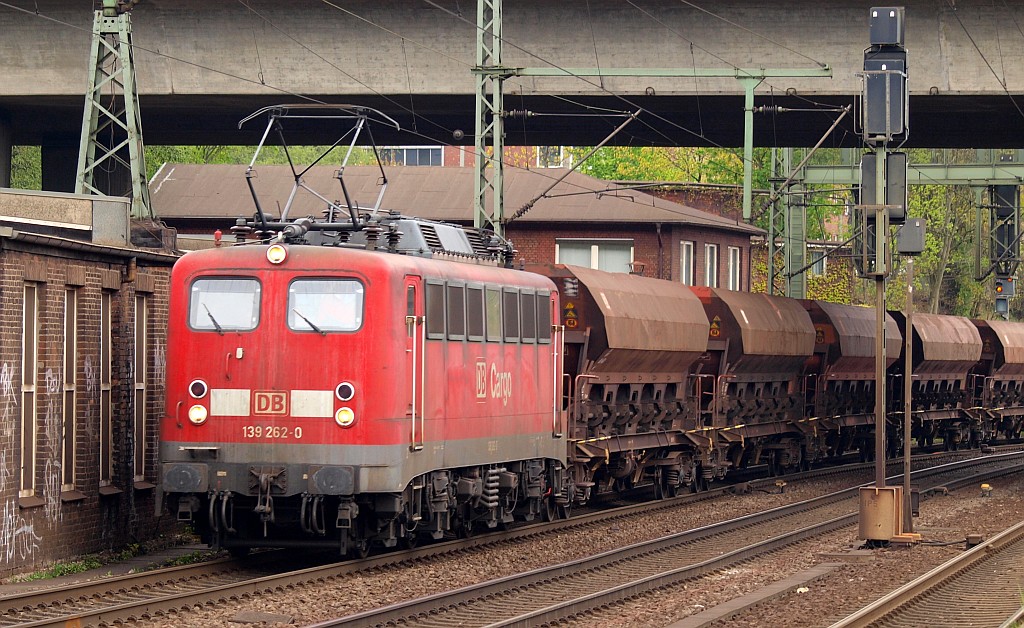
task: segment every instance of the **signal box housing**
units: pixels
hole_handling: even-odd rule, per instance
[[[905,15],[904,7],[873,7],[870,11],[870,45],[894,45],[903,46],[905,37],[904,19]]]

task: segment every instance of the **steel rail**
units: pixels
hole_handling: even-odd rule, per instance
[[[993,593],[1008,593],[1014,596],[1020,596],[1018,583],[1005,582],[1005,574],[1002,569],[993,569],[994,562],[1010,562],[1018,567],[1024,560],[1024,520],[949,561],[941,565],[833,625],[829,628],[853,628],[871,625],[880,627],[889,626],[921,625],[922,620],[934,627],[964,625],[965,617],[946,613],[934,603],[916,604],[927,600],[934,601],[946,591],[955,590],[958,584],[964,584],[972,590],[982,592],[987,603],[984,608],[961,599],[955,600],[956,604],[969,611],[976,625],[986,625],[990,620],[1000,621],[1005,619],[1004,625],[1010,625],[1016,615],[1018,619],[1023,611],[1016,602],[1000,600]],[[1010,584],[1000,588],[991,585]]]
[[[805,516],[814,509],[828,508],[844,501],[852,501],[859,489],[854,487],[824,496],[641,543],[570,562],[482,583],[316,624],[314,628],[416,624],[416,618],[431,617],[432,621],[445,621],[440,614],[445,610],[480,601],[494,608],[496,600],[551,583],[554,589],[565,589],[564,580],[611,567],[621,572],[627,562],[638,560],[705,539],[717,539],[729,533],[795,516]],[[562,620],[599,607],[704,574],[799,541],[856,523],[859,514],[855,509],[848,513],[828,519],[812,526],[798,528],[757,543],[735,548],[707,560],[632,580],[614,587],[558,601],[545,607],[485,625],[492,626],[527,626]],[[939,486],[953,487],[1024,469],[1020,454],[1004,454],[987,458],[984,462],[1015,460],[1016,464],[945,482]],[[920,478],[960,471],[969,465],[951,463],[916,473]]]
[[[725,487],[655,502],[649,502],[575,516],[567,520],[525,526],[496,535],[438,543],[396,554],[318,566],[283,574],[253,578],[251,572],[232,575],[232,571],[256,568],[274,558],[224,559],[98,580],[0,597],[0,625],[39,626],[58,626],[72,619],[83,625],[114,622],[153,616],[206,602],[256,594],[305,582],[330,579],[359,571],[387,567],[453,552],[474,549],[573,528],[591,526],[717,497],[734,487]],[[923,471],[966,468],[1014,457],[1024,458],[1024,452],[987,456],[940,465]],[[818,470],[785,476],[788,481],[858,472],[871,466],[862,464]],[[748,482],[752,487],[773,485],[776,477]],[[104,605],[102,597],[118,597],[117,603]],[[121,598],[136,597],[133,602],[121,604]]]

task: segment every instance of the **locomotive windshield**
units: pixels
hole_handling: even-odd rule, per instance
[[[261,286],[255,278],[199,278],[192,284],[189,311],[189,324],[192,329],[204,331],[246,331],[255,329],[259,322]]]
[[[359,281],[348,279],[297,279],[290,285],[288,300],[288,327],[294,331],[335,332],[349,332],[358,330],[361,326],[363,318],[364,287]]]

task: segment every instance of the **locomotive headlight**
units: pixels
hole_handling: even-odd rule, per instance
[[[190,407],[188,413],[189,421],[195,425],[202,425],[208,419],[208,411],[204,406],[197,404]]]
[[[346,382],[342,382],[335,389],[336,396],[341,402],[346,402],[352,399],[355,393],[355,390],[353,384]]]
[[[267,258],[270,263],[275,264],[281,264],[287,257],[287,250],[282,244],[274,244],[269,247],[267,251]]]
[[[353,410],[347,407],[343,407],[338,409],[335,415],[336,424],[344,428],[350,427],[354,424],[355,418]]]
[[[190,396],[196,399],[201,399],[206,395],[209,389],[207,384],[202,379],[196,379],[191,382],[188,389]]]

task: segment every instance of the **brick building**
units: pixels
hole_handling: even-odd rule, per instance
[[[525,262],[561,262],[620,272],[637,270],[646,276],[740,290],[749,290],[751,237],[764,234],[762,230],[742,222],[574,172],[553,188],[547,189],[567,171],[557,168],[526,169],[510,168],[505,171],[505,214],[509,218],[528,205],[530,209],[507,224],[505,232]],[[152,183],[153,204],[158,215],[182,235],[210,238],[215,229],[225,229],[236,216],[252,216],[255,207],[244,177],[245,166],[164,164]],[[473,223],[474,171],[468,167],[388,167],[388,185],[381,206],[407,215],[462,224]],[[260,166],[253,181],[262,206],[276,216],[289,197],[294,180],[287,166]],[[380,191],[380,171],[372,166],[347,167],[344,174],[349,196],[363,207],[373,207]],[[312,168],[303,177],[303,183],[328,198],[344,198],[332,167],[325,166]],[[326,203],[301,188],[288,215],[292,218],[321,215]]]
[[[169,271],[176,258],[164,244],[164,232],[158,225],[131,223],[126,200],[0,189],[0,445],[0,576],[26,571],[73,556],[114,548],[153,537],[162,526],[155,516],[158,419],[163,410],[163,372]],[[153,249],[131,245],[133,229],[148,233]]]

